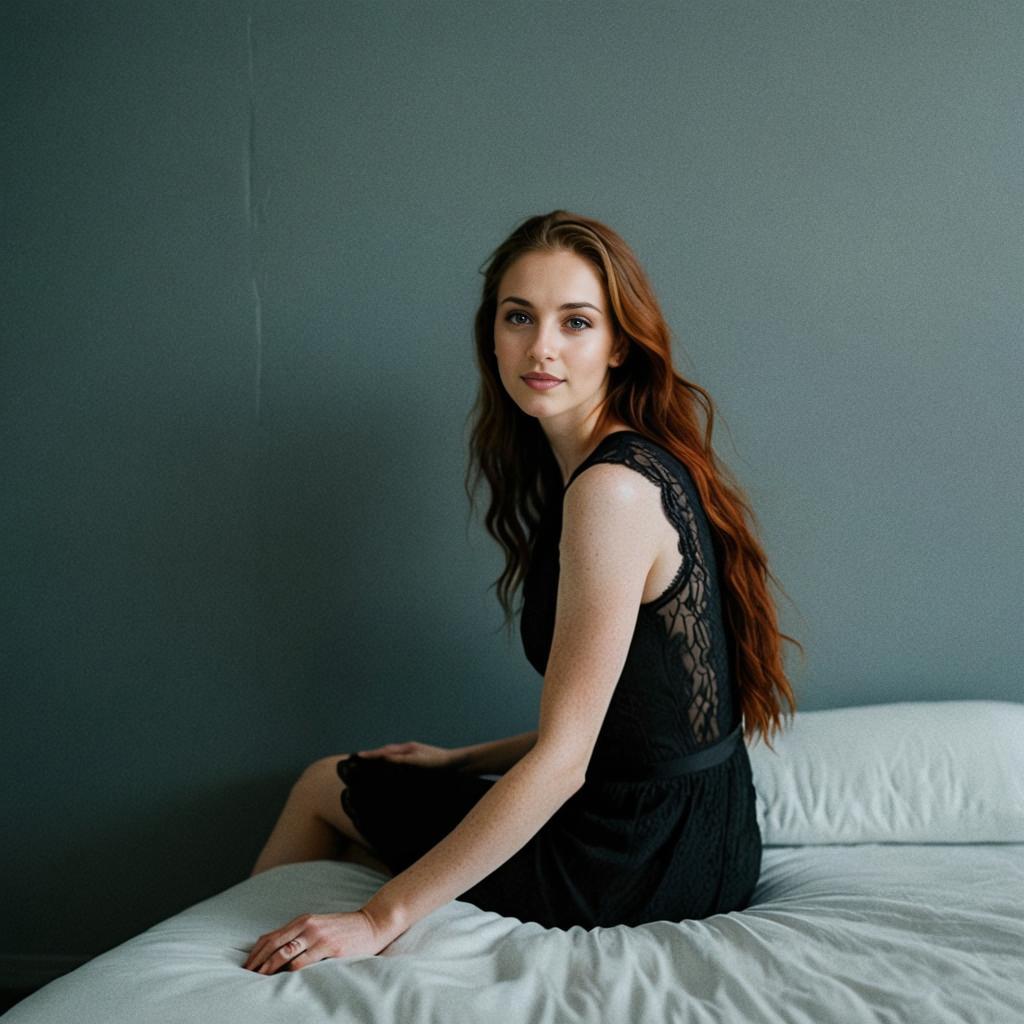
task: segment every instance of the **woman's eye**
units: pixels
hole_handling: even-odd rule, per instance
[[[584,318],[576,316],[569,318],[568,322],[571,324],[575,322],[581,325],[580,327],[572,327],[571,329],[577,332],[590,326],[590,323]],[[516,325],[522,323],[513,319],[514,317],[521,316],[529,318],[523,311],[512,311],[506,316],[505,320]]]

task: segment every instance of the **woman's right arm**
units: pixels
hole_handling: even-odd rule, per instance
[[[455,749],[457,757],[453,764],[459,772],[467,774],[503,774],[522,758],[535,744],[537,739],[537,731],[531,731],[507,738]]]

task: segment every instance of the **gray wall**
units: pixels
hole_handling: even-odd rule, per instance
[[[1014,2],[542,3],[25,3],[5,3],[0,26],[0,158],[3,164],[0,504],[4,941],[0,955],[92,954],[245,877],[296,773],[313,758],[397,739],[459,745],[533,728],[541,685],[516,643],[506,644],[491,586],[502,561],[463,497],[468,412],[475,393],[470,326],[486,254],[522,217],[561,206],[606,220],[630,241],[649,270],[676,336],[677,366],[709,389],[718,406],[717,448],[751,495],[771,564],[795,604],[781,603],[783,626],[807,646],[807,664],[789,658],[803,708],[924,698],[1022,698],[1021,231],[1024,7]]]

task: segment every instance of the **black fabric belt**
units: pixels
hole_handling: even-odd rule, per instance
[[[590,763],[586,772],[586,779],[603,782],[626,781],[641,781],[653,778],[665,778],[697,772],[722,763],[734,752],[742,737],[742,723],[723,739],[698,751],[667,760],[643,765],[622,766],[615,762]]]

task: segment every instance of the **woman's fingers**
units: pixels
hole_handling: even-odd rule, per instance
[[[260,969],[275,952],[285,945],[296,940],[301,933],[309,915],[303,915],[281,928],[260,936],[250,953],[248,958],[243,966],[247,969],[256,970]],[[297,945],[292,955],[298,951]]]
[[[288,963],[287,969],[291,971],[299,970],[323,958],[307,949],[295,957]]]
[[[260,937],[250,951],[248,957],[243,965],[244,969],[255,970],[260,966],[270,952],[269,943],[265,937]]]
[[[289,940],[279,937],[284,930],[278,930],[277,932],[267,933],[259,938],[253,948],[244,966],[248,969],[258,970],[271,954],[284,942]]]
[[[268,959],[280,945],[277,941],[266,937],[261,937],[251,951],[248,958],[243,966],[247,970],[259,971],[264,965]]]
[[[306,951],[301,940],[297,938],[285,943],[272,953],[269,957],[258,969],[258,973],[265,974],[271,974],[298,958],[305,955]]]
[[[369,757],[408,752],[408,749],[413,745],[410,743],[390,743],[377,748],[368,750],[358,751],[359,756]]]

